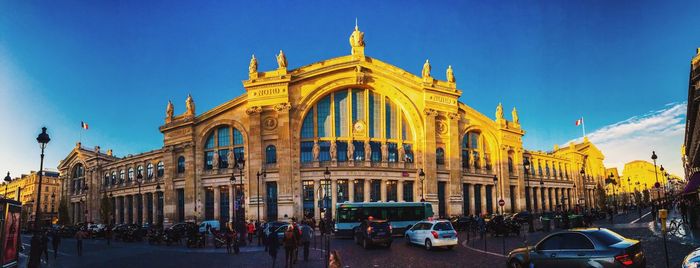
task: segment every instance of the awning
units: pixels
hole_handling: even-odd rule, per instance
[[[695,192],[700,186],[700,172],[694,172],[688,180],[688,182],[684,190],[683,189],[683,194],[689,194]]]

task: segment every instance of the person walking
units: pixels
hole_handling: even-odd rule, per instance
[[[247,231],[248,243],[251,244],[252,244],[253,238],[253,236],[255,232],[255,227],[253,223],[252,224],[252,220],[250,223],[249,221],[246,227],[247,227]]]
[[[61,239],[57,232],[55,230],[53,233],[52,231],[52,235],[51,239],[54,253],[54,259],[56,259],[57,258],[57,254],[59,250],[59,244],[60,246]]]
[[[227,254],[231,254],[232,250],[232,243],[233,241],[232,234],[230,231],[226,231],[228,232],[225,232],[225,237],[227,250]]]
[[[83,240],[85,237],[86,236],[83,230],[82,229],[78,231],[75,236],[77,244],[77,254],[78,256],[82,256],[83,248]]]
[[[294,227],[290,224],[284,234],[284,239],[283,243],[285,250],[285,267],[293,267],[294,262],[293,264],[294,257],[293,255],[298,244],[297,237],[294,232],[295,232]]]
[[[332,268],[342,268],[342,263],[340,257],[340,256],[337,250],[333,250],[330,255],[329,263],[329,267]]]
[[[41,242],[42,256],[45,256],[46,263],[48,264],[49,255],[48,252],[48,244],[49,240],[47,232],[43,232],[41,238]]]
[[[272,233],[272,234],[268,236],[267,247],[268,245],[268,252],[272,259],[273,263],[272,267],[274,268],[276,266],[276,262],[277,254],[279,246],[279,241],[275,233]]]
[[[308,261],[309,253],[309,248],[311,240],[313,239],[314,231],[308,224],[304,223],[302,223],[301,228],[301,242],[303,246],[303,249],[304,261]]]
[[[301,238],[302,232],[295,218],[292,218],[292,225],[295,237],[297,243],[294,249],[293,256],[293,264],[297,264],[299,248],[301,245]]]
[[[105,238],[107,242],[108,247],[109,246],[111,245],[112,233],[112,227],[113,226],[109,225],[105,228]]]

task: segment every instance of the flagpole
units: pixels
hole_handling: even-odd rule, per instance
[[[581,121],[582,125],[583,136],[584,138],[586,137],[585,126],[585,121],[583,117],[581,117]]]

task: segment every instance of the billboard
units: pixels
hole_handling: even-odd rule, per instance
[[[21,205],[17,202],[13,200],[2,199],[0,202],[0,216],[2,216],[0,227],[1,235],[0,234],[2,248],[0,250],[0,260],[3,268],[8,267],[16,267],[18,264],[20,243],[21,243],[20,233],[21,213]]]

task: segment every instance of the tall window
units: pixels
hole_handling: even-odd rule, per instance
[[[123,169],[119,171],[119,183],[124,183],[125,179],[125,172]]]
[[[164,176],[164,165],[162,161],[161,161],[157,163],[157,177],[159,178]]]
[[[143,176],[143,167],[144,166],[140,165],[138,167],[137,165],[136,173],[137,177],[139,174]]]
[[[508,156],[508,170],[510,174],[513,174],[514,168],[513,164],[513,160],[512,156]]]
[[[116,171],[112,171],[111,178],[112,183],[113,185],[117,184],[117,178]]]
[[[204,169],[227,168],[235,163],[228,163],[228,156],[232,146],[234,159],[240,159],[244,158],[244,141],[242,133],[239,130],[228,125],[224,125],[217,128],[207,137],[204,148],[204,160],[205,162]],[[215,156],[218,158],[217,167],[213,166]]]
[[[436,150],[436,163],[439,165],[444,165],[445,163],[445,153],[443,148],[439,147]]]
[[[129,168],[128,171],[127,175],[127,179],[129,182],[133,181],[134,177],[134,170],[133,168]]]
[[[397,181],[393,180],[390,180],[386,181],[386,189],[387,201],[394,201],[394,202],[398,201],[397,186]]]
[[[371,180],[370,187],[370,202],[376,202],[381,200],[381,180]]]
[[[413,151],[406,150],[405,159],[398,159],[398,146],[402,144],[410,149],[413,137],[408,123],[399,106],[395,104],[391,98],[369,89],[354,89],[342,89],[331,93],[319,99],[308,111],[302,120],[300,154],[302,164],[313,160],[313,142],[318,142],[321,147],[320,161],[325,161],[325,142],[336,142],[337,161],[342,162],[349,160],[347,156],[347,150],[349,142],[353,142],[354,149],[351,153],[353,160],[358,161],[370,160],[379,162],[384,157],[391,162],[397,162],[401,160],[412,162],[413,158]],[[369,137],[371,152],[371,159],[365,159],[365,149],[364,144]],[[381,142],[387,142],[389,147],[389,155],[383,157],[381,149]]]
[[[337,199],[337,203],[341,203],[347,201],[349,197],[348,196],[348,181],[346,180],[337,180],[337,194],[336,192]]]
[[[273,145],[268,145],[266,148],[266,163],[268,164],[272,164],[276,163],[276,147]]]
[[[71,191],[74,193],[78,191],[81,187],[79,186],[83,185],[83,184],[85,177],[85,170],[82,164],[77,164],[73,169],[72,180],[71,187]]]
[[[476,131],[470,131],[464,135],[461,146],[462,148],[461,157],[462,155],[462,166],[465,168],[470,168],[472,164],[474,168],[478,169],[482,167],[489,169],[491,168],[488,153],[488,149],[484,140],[480,132]]]
[[[364,180],[360,179],[356,179],[353,183],[354,183],[354,194],[353,198],[354,202],[364,202]]]
[[[413,194],[414,189],[414,185],[412,181],[404,181],[403,188],[403,197],[405,202],[412,202],[414,201]]]
[[[154,167],[152,163],[148,163],[147,168],[147,179],[149,179],[149,180],[153,178],[154,172]]]
[[[185,171],[185,157],[183,156],[179,156],[177,162],[177,172],[180,173],[184,173]]]

